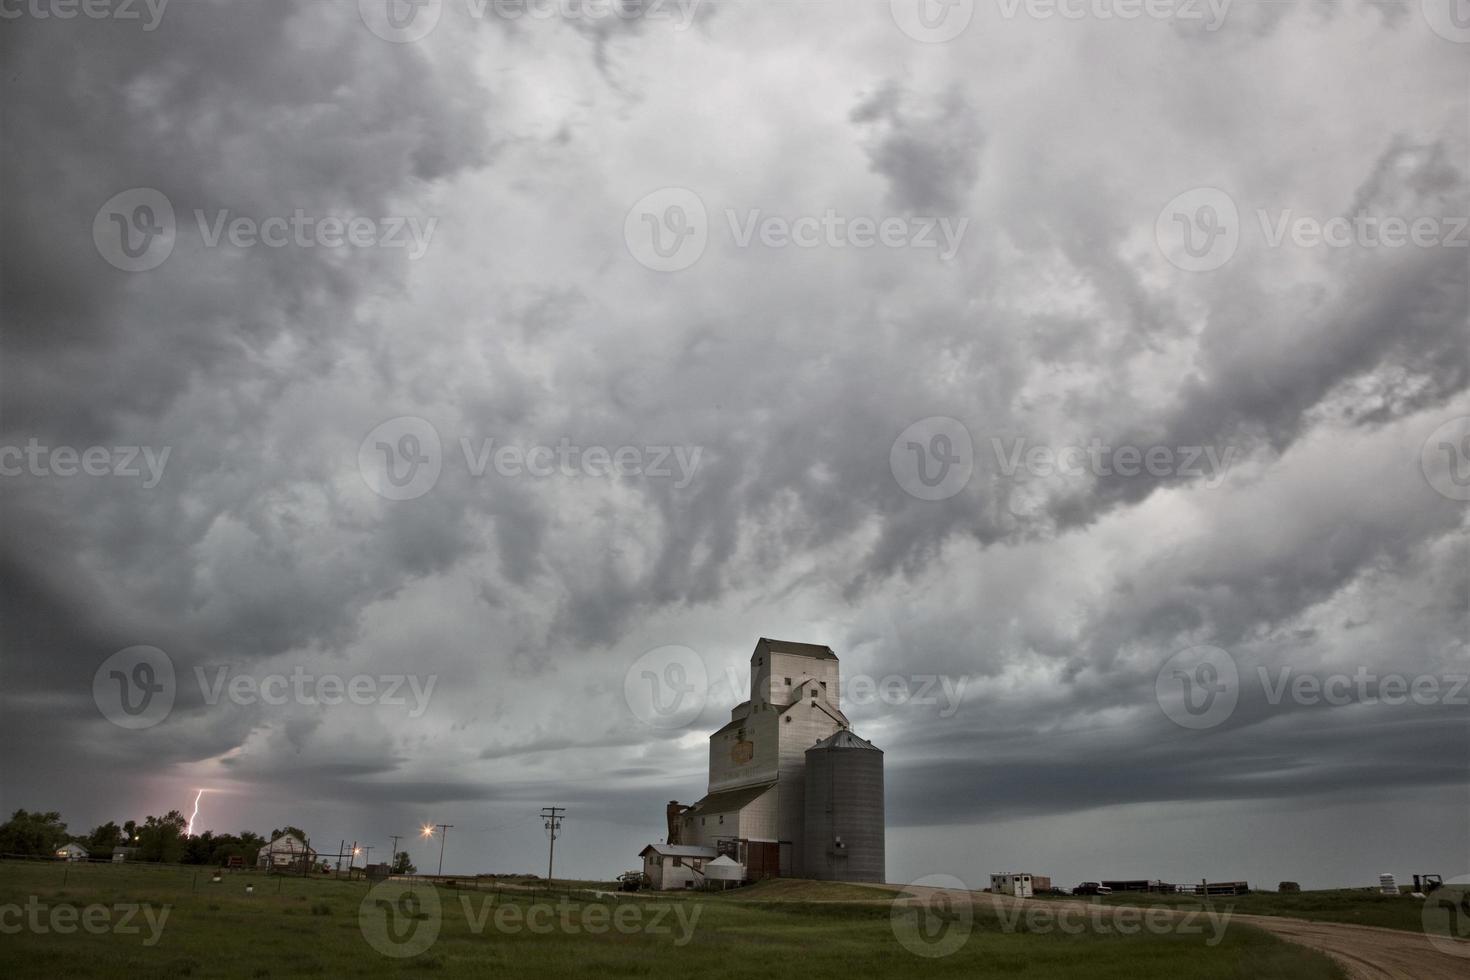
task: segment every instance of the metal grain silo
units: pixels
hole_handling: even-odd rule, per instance
[[[880,883],[885,881],[885,829],[883,771],[883,753],[872,744],[843,729],[805,751],[805,805],[803,869],[798,873],[813,879]]]

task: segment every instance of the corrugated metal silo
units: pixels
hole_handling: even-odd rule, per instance
[[[885,824],[882,750],[844,729],[821,741],[805,752],[805,777],[804,866],[798,873],[811,879],[862,882],[885,882]]]

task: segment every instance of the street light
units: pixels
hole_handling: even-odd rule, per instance
[[[441,850],[439,858],[438,872],[438,876],[442,878],[442,866],[444,850],[444,846],[447,839],[447,830],[452,829],[454,825],[440,824],[437,825],[427,824],[421,828],[421,834],[424,838],[429,839],[433,837],[436,827],[443,832],[441,835]]]

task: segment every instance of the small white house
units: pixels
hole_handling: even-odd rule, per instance
[[[689,845],[671,845],[660,843],[647,845],[640,853],[643,863],[643,872],[648,875],[652,889],[658,890],[672,890],[701,887],[705,882],[705,866],[717,858],[719,852],[713,847]]]
[[[257,855],[257,867],[275,869],[300,868],[303,859],[314,863],[316,855],[301,839],[292,834],[285,834],[262,847]]]
[[[86,849],[75,843],[69,843],[55,851],[55,857],[61,860],[73,862],[79,862],[88,860],[90,854]]]
[[[991,874],[991,892],[997,894],[1003,894],[1021,898],[1028,898],[1033,896],[1033,876],[1028,873],[1009,873]]]

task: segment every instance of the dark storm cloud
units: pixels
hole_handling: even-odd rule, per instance
[[[984,135],[975,110],[958,86],[933,99],[922,98],[890,79],[852,110],[851,121],[870,132],[868,152],[872,169],[890,181],[890,196],[898,208],[948,214],[963,213],[966,193],[978,178]]]
[[[1435,749],[1456,733],[1452,712],[1398,713],[1338,729],[1354,709],[1265,711],[1253,693],[1223,729],[1197,737],[1166,727],[1151,699],[1157,666],[1174,650],[1202,641],[1229,647],[1245,665],[1353,663],[1444,673],[1464,658],[1462,509],[1428,489],[1416,467],[1420,441],[1468,389],[1464,252],[1364,249],[1310,258],[1246,250],[1212,276],[1172,277],[1146,237],[1177,176],[1155,173],[1157,132],[1116,107],[1117,140],[1036,135],[1037,118],[1081,98],[1060,58],[1032,108],[989,95],[1010,69],[975,78],[937,57],[908,71],[848,49],[779,105],[736,67],[761,54],[775,73],[790,37],[724,9],[718,31],[671,39],[634,20],[448,31],[405,45],[373,37],[350,4],[176,4],[149,35],[99,24],[22,21],[6,24],[3,441],[171,446],[158,486],[6,477],[0,560],[6,805],[39,806],[56,767],[98,770],[99,787],[123,794],[130,779],[227,779],[273,799],[487,805],[537,799],[551,786],[611,820],[659,826],[661,801],[698,792],[712,708],[686,731],[651,731],[631,718],[619,687],[638,646],[680,641],[738,664],[771,618],[828,623],[846,671],[942,673],[974,682],[956,716],[857,704],[848,713],[888,751],[899,824],[962,822],[980,811],[1034,813],[1116,802],[1326,796],[1366,779],[1397,787],[1464,781]],[[964,214],[974,221],[957,259],[833,250],[778,256],[713,247],[690,271],[653,279],[627,261],[619,234],[629,204],[651,187],[700,181],[715,225],[725,204]],[[1464,214],[1463,134],[1335,134],[1331,159],[1297,147],[1293,128],[1251,130],[1209,94],[1255,75],[1221,60],[1196,69],[1199,120],[1156,107],[1157,125],[1227,147],[1238,140],[1241,212],[1274,199],[1278,171],[1332,171],[1335,211]],[[411,723],[385,712],[207,703],[190,680],[166,724],[121,738],[91,704],[91,675],[108,654],[138,642],[166,649],[187,681],[196,669],[416,672],[441,679],[429,711]],[[436,216],[444,223],[417,265],[400,253],[205,248],[192,210],[318,213]],[[1215,488],[1179,475],[1028,482],[1002,473],[991,438],[1234,447],[1239,472]],[[459,439],[554,445],[562,436],[591,444],[701,448],[694,480],[487,480],[467,473]],[[183,229],[170,260],[150,274],[126,274],[105,263],[90,239],[93,216],[112,193],[155,186],[173,201]],[[429,418],[443,441],[445,473],[425,497],[392,503],[368,495],[355,461],[364,435],[398,414]],[[960,495],[934,503],[907,494],[890,471],[888,449],[906,425],[933,414],[960,418],[974,435],[975,475]],[[506,52],[549,53],[545,80],[500,71]],[[618,83],[612,105],[568,63]],[[696,128],[671,135],[670,97]],[[1163,74],[1168,55],[1128,49]]]

